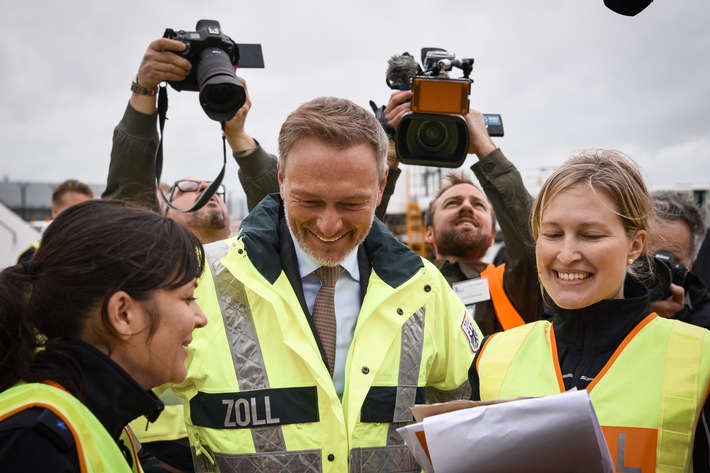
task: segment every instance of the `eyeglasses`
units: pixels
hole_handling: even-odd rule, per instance
[[[199,189],[201,185],[206,184],[208,185],[212,183],[212,181],[201,181],[185,179],[183,180],[179,180],[174,183],[170,190],[169,201],[172,202],[175,195],[175,190],[177,189],[184,193],[195,192]],[[225,200],[226,193],[226,189],[224,185],[220,184],[215,194],[220,197]]]

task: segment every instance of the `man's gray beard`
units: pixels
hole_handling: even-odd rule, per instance
[[[323,259],[317,256],[309,249],[304,240],[300,235],[296,235],[292,230],[288,216],[287,206],[284,204],[284,211],[288,230],[293,240],[314,262],[320,266],[334,267],[340,265],[350,254],[352,250],[337,260],[333,259]],[[357,248],[365,240],[364,236],[355,246],[353,249]],[[371,227],[370,227],[365,235],[369,234]]]
[[[204,231],[223,230],[228,227],[227,219],[221,208],[207,209],[203,208],[197,211],[189,213],[189,227],[194,228],[198,228]]]
[[[490,234],[483,234],[481,233],[474,235],[469,232],[459,232],[451,230],[442,234],[439,240],[436,244],[438,254],[443,258],[450,256],[475,260],[482,260],[488,250],[490,241]]]

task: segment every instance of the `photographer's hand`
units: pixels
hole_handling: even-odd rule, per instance
[[[411,109],[411,99],[413,94],[411,90],[403,90],[401,91],[397,91],[392,93],[383,113],[385,119],[392,128],[396,129],[405,113],[409,112]]]
[[[482,113],[476,110],[470,109],[468,114],[465,117],[468,126],[469,134],[469,154],[475,154],[480,160],[492,152],[497,148],[489,136]]]
[[[670,288],[671,296],[666,299],[651,302],[651,309],[660,316],[666,318],[672,318],[684,308],[685,292],[683,287],[671,283]]]
[[[148,89],[152,89],[158,86],[162,81],[182,81],[188,76],[192,66],[190,61],[174,53],[185,50],[186,45],[180,41],[164,38],[160,38],[150,44],[142,59],[136,79],[137,84]],[[145,114],[156,114],[156,97],[133,93],[130,102],[134,109]]]
[[[235,159],[247,156],[253,153],[257,146],[255,140],[244,130],[246,118],[251,107],[251,102],[246,82],[243,77],[237,76],[243,85],[246,96],[246,100],[243,106],[240,108],[232,119],[225,123],[224,130],[225,136],[229,145],[233,152],[240,153]]]

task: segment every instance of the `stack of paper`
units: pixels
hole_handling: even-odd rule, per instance
[[[426,473],[614,473],[615,469],[587,391],[583,390],[536,398],[530,398],[491,403],[459,401],[428,406],[415,406],[412,410],[415,418],[421,422],[397,429]]]

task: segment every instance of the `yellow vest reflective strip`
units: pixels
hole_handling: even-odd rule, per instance
[[[227,410],[243,418],[229,418],[230,429],[238,428],[241,421],[246,421],[246,405],[251,409],[251,420],[263,404],[263,393],[270,393],[272,406],[279,395],[296,396],[303,401],[306,388],[271,388],[261,348],[250,307],[242,302],[248,300],[245,287],[219,261],[231,249],[227,243],[212,244],[208,257],[213,282],[240,392],[236,393],[197,393],[190,401],[190,422],[196,426],[217,428],[214,424],[206,425],[205,416],[217,409],[209,409],[207,404],[228,403]],[[387,444],[380,447],[352,448],[349,453],[349,471],[367,471],[368,465],[378,464],[383,466],[383,471],[401,471],[403,465],[412,466],[406,471],[421,471],[395,428],[412,420],[410,408],[417,399],[417,388],[423,349],[425,309],[422,307],[402,325],[401,357],[397,382],[400,387],[392,387],[396,392],[392,418],[396,422],[388,422]],[[255,453],[236,454],[219,452],[202,442],[199,429],[190,429],[190,438],[195,456],[196,472],[214,471],[215,467],[223,471],[261,471],[280,464],[286,471],[323,471],[323,452],[319,449],[299,450],[286,448],[282,426],[268,424],[268,417],[262,416],[259,420],[267,420],[266,424],[258,427],[249,425]],[[307,422],[319,422],[318,402],[331,402],[315,397],[313,404],[315,417]],[[229,444],[229,435],[220,440]],[[212,433],[213,439],[221,434]],[[277,414],[281,424],[286,424]],[[223,427],[228,423],[222,418]]]
[[[82,473],[104,472],[132,472],[118,446],[95,416],[91,412],[88,408],[72,395],[60,388],[42,383],[27,383],[16,385],[0,394],[0,421],[28,408],[40,407],[52,410],[57,416],[63,420],[74,436],[80,467]],[[134,453],[135,472],[143,472]],[[135,445],[129,440],[128,445],[132,446],[135,454]]]
[[[490,265],[481,273],[481,277],[485,277],[488,281],[489,291],[496,315],[503,329],[506,330],[523,325],[524,321],[508,298],[504,290],[503,279],[505,268],[505,263],[498,266]]]
[[[208,253],[208,260],[219,302],[220,310],[223,315],[225,331],[230,347],[240,392],[270,388],[258,337],[252,321],[251,307],[240,302],[247,300],[243,284],[232,276],[219,262],[232,248],[225,242],[214,244],[219,250]],[[284,458],[286,447],[281,427],[277,425],[265,425],[251,430],[252,439],[256,451],[256,455],[230,455],[211,451],[207,446],[199,445],[195,447],[199,456],[196,456],[196,471],[210,471],[211,467],[209,463],[216,463],[218,467],[226,469],[233,468],[238,471],[242,463],[246,465],[253,464],[258,465],[262,462],[277,464],[288,464],[290,458]],[[320,463],[320,452],[304,452],[301,461],[306,464]],[[240,303],[235,311],[234,302]]]
[[[693,471],[691,453],[696,425],[710,385],[710,339],[706,330],[677,321],[664,319],[651,314],[629,334],[588,388],[590,396],[618,471],[659,472]],[[488,399],[561,393],[557,373],[559,369],[553,333],[548,322],[542,321],[499,334],[489,340],[480,356],[477,365],[481,383],[481,399]],[[503,352],[511,356],[506,365]],[[525,337],[515,332],[525,332]]]
[[[426,310],[423,306],[411,317],[407,321],[402,328],[402,342],[400,351],[402,355],[399,364],[398,385],[396,389],[394,414],[389,422],[389,428],[386,447],[373,447],[351,448],[349,458],[349,468],[351,472],[357,472],[366,471],[374,465],[380,465],[380,471],[403,471],[401,466],[406,465],[412,471],[419,471],[420,467],[411,455],[408,448],[404,446],[402,437],[395,431],[414,420],[410,409],[416,402],[423,403],[425,399],[418,399],[418,377],[420,372],[423,349],[424,331],[424,325]]]

